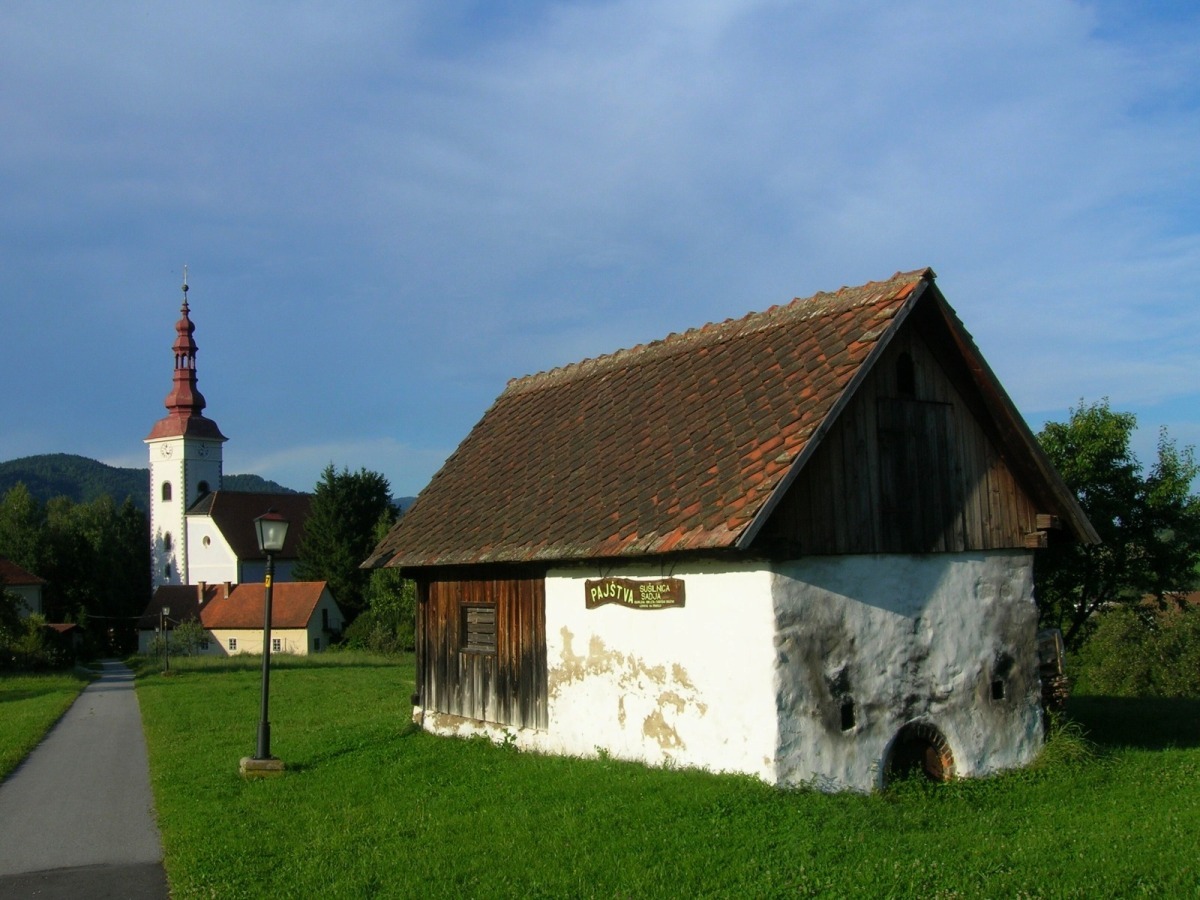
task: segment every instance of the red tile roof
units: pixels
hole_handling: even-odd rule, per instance
[[[264,616],[264,585],[260,583],[245,583],[231,586],[227,597],[225,584],[206,584],[204,588],[204,603],[200,604],[200,587],[196,585],[160,585],[138,623],[138,630],[155,630],[159,625],[160,610],[166,606],[172,627],[181,622],[199,619],[206,629],[262,629]],[[326,582],[277,582],[272,589],[272,628],[305,628],[327,586]]]
[[[932,270],[924,269],[830,294],[826,293],[508,383],[506,388],[366,564],[417,566],[641,556],[672,552],[734,548],[779,487],[855,387],[881,340],[934,280]]]
[[[295,559],[299,557],[299,548],[304,532],[304,527],[310,512],[312,496],[308,494],[289,494],[242,492],[220,490],[208,494],[196,501],[188,511],[189,515],[209,515],[238,558],[242,560],[265,559],[265,554],[259,550],[254,520],[271,509],[287,518],[290,524],[283,551],[277,555],[277,559]]]
[[[0,557],[0,584],[11,586],[29,586],[46,584],[45,580],[19,566],[6,558]]]
[[[138,630],[154,630],[159,628],[161,611],[164,607],[168,609],[167,617],[171,620],[171,627],[182,622],[199,619],[200,605],[199,587],[195,585],[162,585],[156,589],[150,602],[137,623]],[[206,603],[224,591],[224,584],[211,584],[205,587],[204,596]]]
[[[245,583],[235,586],[228,597],[221,593],[201,609],[201,623],[208,629],[261,629],[264,623],[265,587],[260,583]],[[306,628],[326,587],[326,582],[275,582],[272,591],[272,628]]]

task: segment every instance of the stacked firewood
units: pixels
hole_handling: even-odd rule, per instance
[[[1063,712],[1070,693],[1070,682],[1066,675],[1061,673],[1047,672],[1044,666],[1041,676],[1041,700],[1043,709],[1048,712]]]

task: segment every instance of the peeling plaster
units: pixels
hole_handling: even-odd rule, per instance
[[[675,728],[668,723],[664,717],[661,709],[655,709],[645,719],[643,725],[643,734],[652,740],[656,741],[663,750],[685,750],[686,747]]]
[[[621,687],[628,688],[650,684],[663,686],[680,681],[681,689],[685,683],[690,686],[685,670],[677,664],[672,665],[672,679],[668,680],[667,669],[663,664],[649,665],[641,658],[608,649],[602,638],[596,635],[590,637],[587,657],[581,657],[572,650],[574,635],[564,626],[560,631],[563,641],[559,667],[552,669],[548,676],[548,689],[551,697],[557,697],[565,685],[600,676],[615,675]]]
[[[560,665],[552,668],[548,676],[548,688],[551,697],[558,698],[565,686],[593,679],[615,682],[619,692],[616,697],[616,720],[623,730],[627,724],[627,698],[656,694],[656,706],[643,720],[642,735],[655,742],[663,751],[686,749],[685,744],[672,722],[675,718],[685,715],[692,706],[700,717],[706,713],[707,705],[697,700],[695,688],[684,667],[677,663],[670,664],[670,676],[666,664],[650,664],[638,656],[610,650],[600,636],[592,635],[589,639],[587,656],[581,656],[574,651],[575,635],[564,625],[559,631],[562,639],[562,647],[559,657]]]
[[[688,605],[684,608],[647,611],[608,606],[585,610],[583,580],[595,574],[571,570],[547,575],[548,692],[550,728],[542,744],[550,751],[588,755],[601,749],[614,756],[653,764],[685,764],[720,770],[748,771],[766,778],[771,770],[775,733],[770,687],[772,667],[770,574],[757,563],[732,567],[705,562],[694,568],[680,566],[671,574],[687,579]],[[662,571],[631,566],[611,575],[636,578],[661,577]]]

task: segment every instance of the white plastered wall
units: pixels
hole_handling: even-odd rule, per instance
[[[748,773],[773,781],[776,737],[771,573],[761,565],[696,564],[678,566],[668,574],[685,582],[685,607],[641,611],[611,604],[587,610],[585,580],[598,577],[594,570],[552,570],[545,579],[549,730],[529,733],[525,742],[547,752],[589,756],[602,750],[616,757],[656,764],[674,764]],[[664,576],[656,566],[605,569],[604,576],[653,579]]]
[[[190,583],[220,584],[226,581],[236,584],[239,580],[237,561],[233,551],[211,517],[202,515],[188,515],[187,519],[188,565]]]
[[[958,776],[981,775],[1029,763],[1042,742],[1035,632],[1037,615],[1032,595],[1032,555],[1025,550],[988,553],[816,557],[788,563],[703,563],[676,566],[669,574],[685,581],[686,604],[682,609],[638,610],[612,605],[586,609],[584,582],[599,573],[572,569],[551,571],[546,578],[548,729],[517,729],[450,716],[420,717],[427,728],[440,733],[514,738],[523,749],[582,756],[604,753],[631,760],[747,773],[781,785],[810,785],[823,790],[874,790],[882,785],[883,769],[896,734],[908,723],[931,724],[946,738]],[[605,569],[604,576],[655,579],[664,575],[658,566]],[[843,729],[842,701],[853,700],[853,725]],[[1005,696],[994,700],[991,685],[1002,681]]]
[[[779,717],[778,780],[785,784],[808,783],[826,790],[879,788],[891,743],[905,723],[922,722],[936,726],[949,744],[957,776],[979,775],[1028,763],[1042,746],[1035,634],[1037,615],[1032,595],[1032,555],[1024,550],[985,553],[816,557],[779,566],[774,588],[777,621],[775,698]],[[853,726],[843,730],[842,705],[847,697],[853,701]],[[1003,699],[992,698],[994,681],[1002,682]]]
[[[21,598],[23,604],[18,611],[20,616],[43,615],[42,585],[5,585],[4,590]]]

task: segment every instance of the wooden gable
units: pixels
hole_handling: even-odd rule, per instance
[[[989,408],[934,304],[915,312],[894,335],[767,522],[754,544],[775,554],[920,553],[1025,548],[1038,531],[1038,514],[1060,506],[1052,497],[1042,498],[1054,505],[1045,509],[1026,486],[1032,482],[1028,465],[1020,469],[1012,460],[1028,456],[1026,448],[1012,447],[989,412]]]

